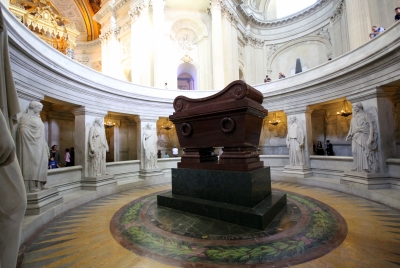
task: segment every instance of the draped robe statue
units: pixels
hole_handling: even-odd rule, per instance
[[[89,134],[89,153],[90,161],[89,176],[92,177],[102,176],[106,174],[106,153],[110,150],[106,139],[105,130],[103,126],[101,118],[96,118],[94,124],[90,129]]]
[[[352,105],[353,109],[353,116],[351,120],[350,127],[346,140],[352,139],[353,168],[352,171],[365,172],[376,172],[378,168],[376,156],[377,144],[377,135],[375,127],[375,121],[374,116],[370,113],[365,112],[361,103],[355,103]]]
[[[24,180],[26,192],[30,193],[42,190],[47,180],[49,153],[49,149],[45,137],[44,125],[39,116],[43,106],[41,103],[35,101],[31,101],[27,113],[23,114],[20,120],[20,123],[18,127],[17,149],[17,154]]]
[[[304,166],[305,163],[304,158],[304,148],[305,136],[303,130],[301,126],[297,121],[297,118],[294,116],[289,118],[289,127],[286,142],[287,146],[289,149],[289,157],[290,165],[293,166]]]
[[[8,48],[8,42],[6,25],[3,20],[2,12],[0,7],[0,138],[0,234],[0,267],[16,267],[22,223],[27,203],[26,195],[21,171],[17,160],[14,141],[11,135],[14,126],[17,122],[17,114],[21,111],[18,100],[17,93],[15,89],[13,77],[11,69]]]
[[[143,145],[144,153],[144,163],[143,168],[146,169],[157,169],[157,135],[155,130],[153,130],[151,124],[147,124],[143,129],[142,141]]]

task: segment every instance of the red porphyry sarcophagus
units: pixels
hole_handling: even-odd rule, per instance
[[[263,166],[263,162],[260,161],[256,150],[259,142],[263,120],[269,112],[262,106],[263,98],[263,94],[239,79],[231,83],[221,91],[211,96],[198,99],[191,99],[184,96],[180,96],[176,97],[173,104],[176,112],[168,118],[175,124],[180,146],[185,150],[181,162],[177,164],[179,168],[191,168],[246,171],[252,170]],[[214,153],[214,147],[223,147],[223,152],[218,163],[218,158]]]

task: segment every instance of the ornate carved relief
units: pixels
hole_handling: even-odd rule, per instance
[[[88,56],[80,56],[82,57],[77,57],[76,60],[80,63],[87,66],[90,66],[90,60]]]
[[[10,4],[10,11],[22,20],[20,21],[40,38],[47,43],[56,49],[65,54],[71,53],[71,51],[76,45],[76,38],[80,33],[76,28],[75,23],[69,19],[60,15],[50,2],[45,4],[41,2],[17,1]]]
[[[345,4],[344,0],[340,0],[340,1],[335,11],[331,17],[332,18],[330,18],[333,23],[337,21],[338,20],[340,20],[345,9]]]
[[[284,144],[285,142],[286,137],[287,133],[287,127],[286,116],[282,116],[278,113],[275,119],[280,121],[281,122],[275,125],[274,125],[270,123],[272,119],[270,115],[264,119],[263,126],[260,138],[260,145],[268,145],[272,143],[277,144]]]
[[[260,40],[262,39],[255,38],[249,35],[245,35],[247,36],[244,36],[244,41],[245,39],[246,44],[251,44],[256,47],[258,48],[262,48],[264,46],[265,40]]]
[[[330,44],[332,44],[331,39],[331,37],[328,27],[322,27],[322,28],[318,30],[315,34],[316,35],[326,39],[329,40]]]

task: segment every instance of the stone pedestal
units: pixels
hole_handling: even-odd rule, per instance
[[[81,180],[81,189],[83,190],[96,191],[100,189],[117,185],[117,182],[114,175],[103,175],[105,176],[91,177],[85,177],[85,178]]]
[[[341,184],[344,184],[352,186],[363,189],[381,189],[390,188],[390,177],[388,174],[384,173],[369,173],[348,171],[350,172],[344,172],[343,177],[340,181]]]
[[[47,189],[40,191],[32,193],[28,193],[27,196],[27,208],[25,214],[26,215],[38,215],[50,209],[63,202],[63,197],[59,195],[58,190],[54,188],[52,189]]]
[[[161,169],[154,169],[150,170],[140,170],[139,173],[139,178],[142,179],[146,180],[155,179],[159,179],[163,178],[164,174],[163,174]]]
[[[302,166],[295,166],[285,165],[283,173],[286,174],[290,174],[291,177],[301,178],[305,178],[313,176],[312,175],[312,171],[310,167]]]
[[[270,168],[266,167],[248,172],[243,172],[212,170],[181,169],[172,169],[172,191],[168,193],[156,196],[158,205],[196,214],[261,230],[265,229],[266,227],[286,204],[286,194],[282,193],[275,193],[271,191],[271,183]]]

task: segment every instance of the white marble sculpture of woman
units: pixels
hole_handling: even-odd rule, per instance
[[[337,133],[336,129],[337,121],[337,116],[335,115],[331,115],[329,111],[327,111],[325,116],[326,132],[326,140],[337,140]]]
[[[351,120],[349,133],[348,134],[346,140],[352,139],[353,171],[364,172],[373,172],[377,171],[376,151],[377,149],[377,135],[375,127],[375,120],[373,115],[365,112],[361,103],[355,103],[352,105],[353,109],[353,116]]]
[[[45,137],[44,125],[40,117],[40,113],[43,107],[42,103],[35,101],[31,101],[28,108],[27,113],[23,114],[18,127],[17,148],[17,153],[19,162],[24,179],[26,192],[30,193],[42,190],[47,180],[49,153],[49,149]]]
[[[104,129],[101,118],[96,118],[94,124],[90,129],[89,134],[89,155],[90,159],[89,172],[89,176],[93,177],[102,176],[106,174],[106,154],[109,150]]]
[[[305,136],[301,126],[297,121],[297,117],[293,116],[289,118],[289,127],[286,142],[287,146],[289,149],[289,157],[290,165],[293,166],[304,166],[304,148]]]
[[[152,129],[152,126],[149,122],[143,129],[142,141],[144,153],[144,166],[143,164],[144,169],[154,169],[158,168],[157,165],[157,136],[155,130]]]

